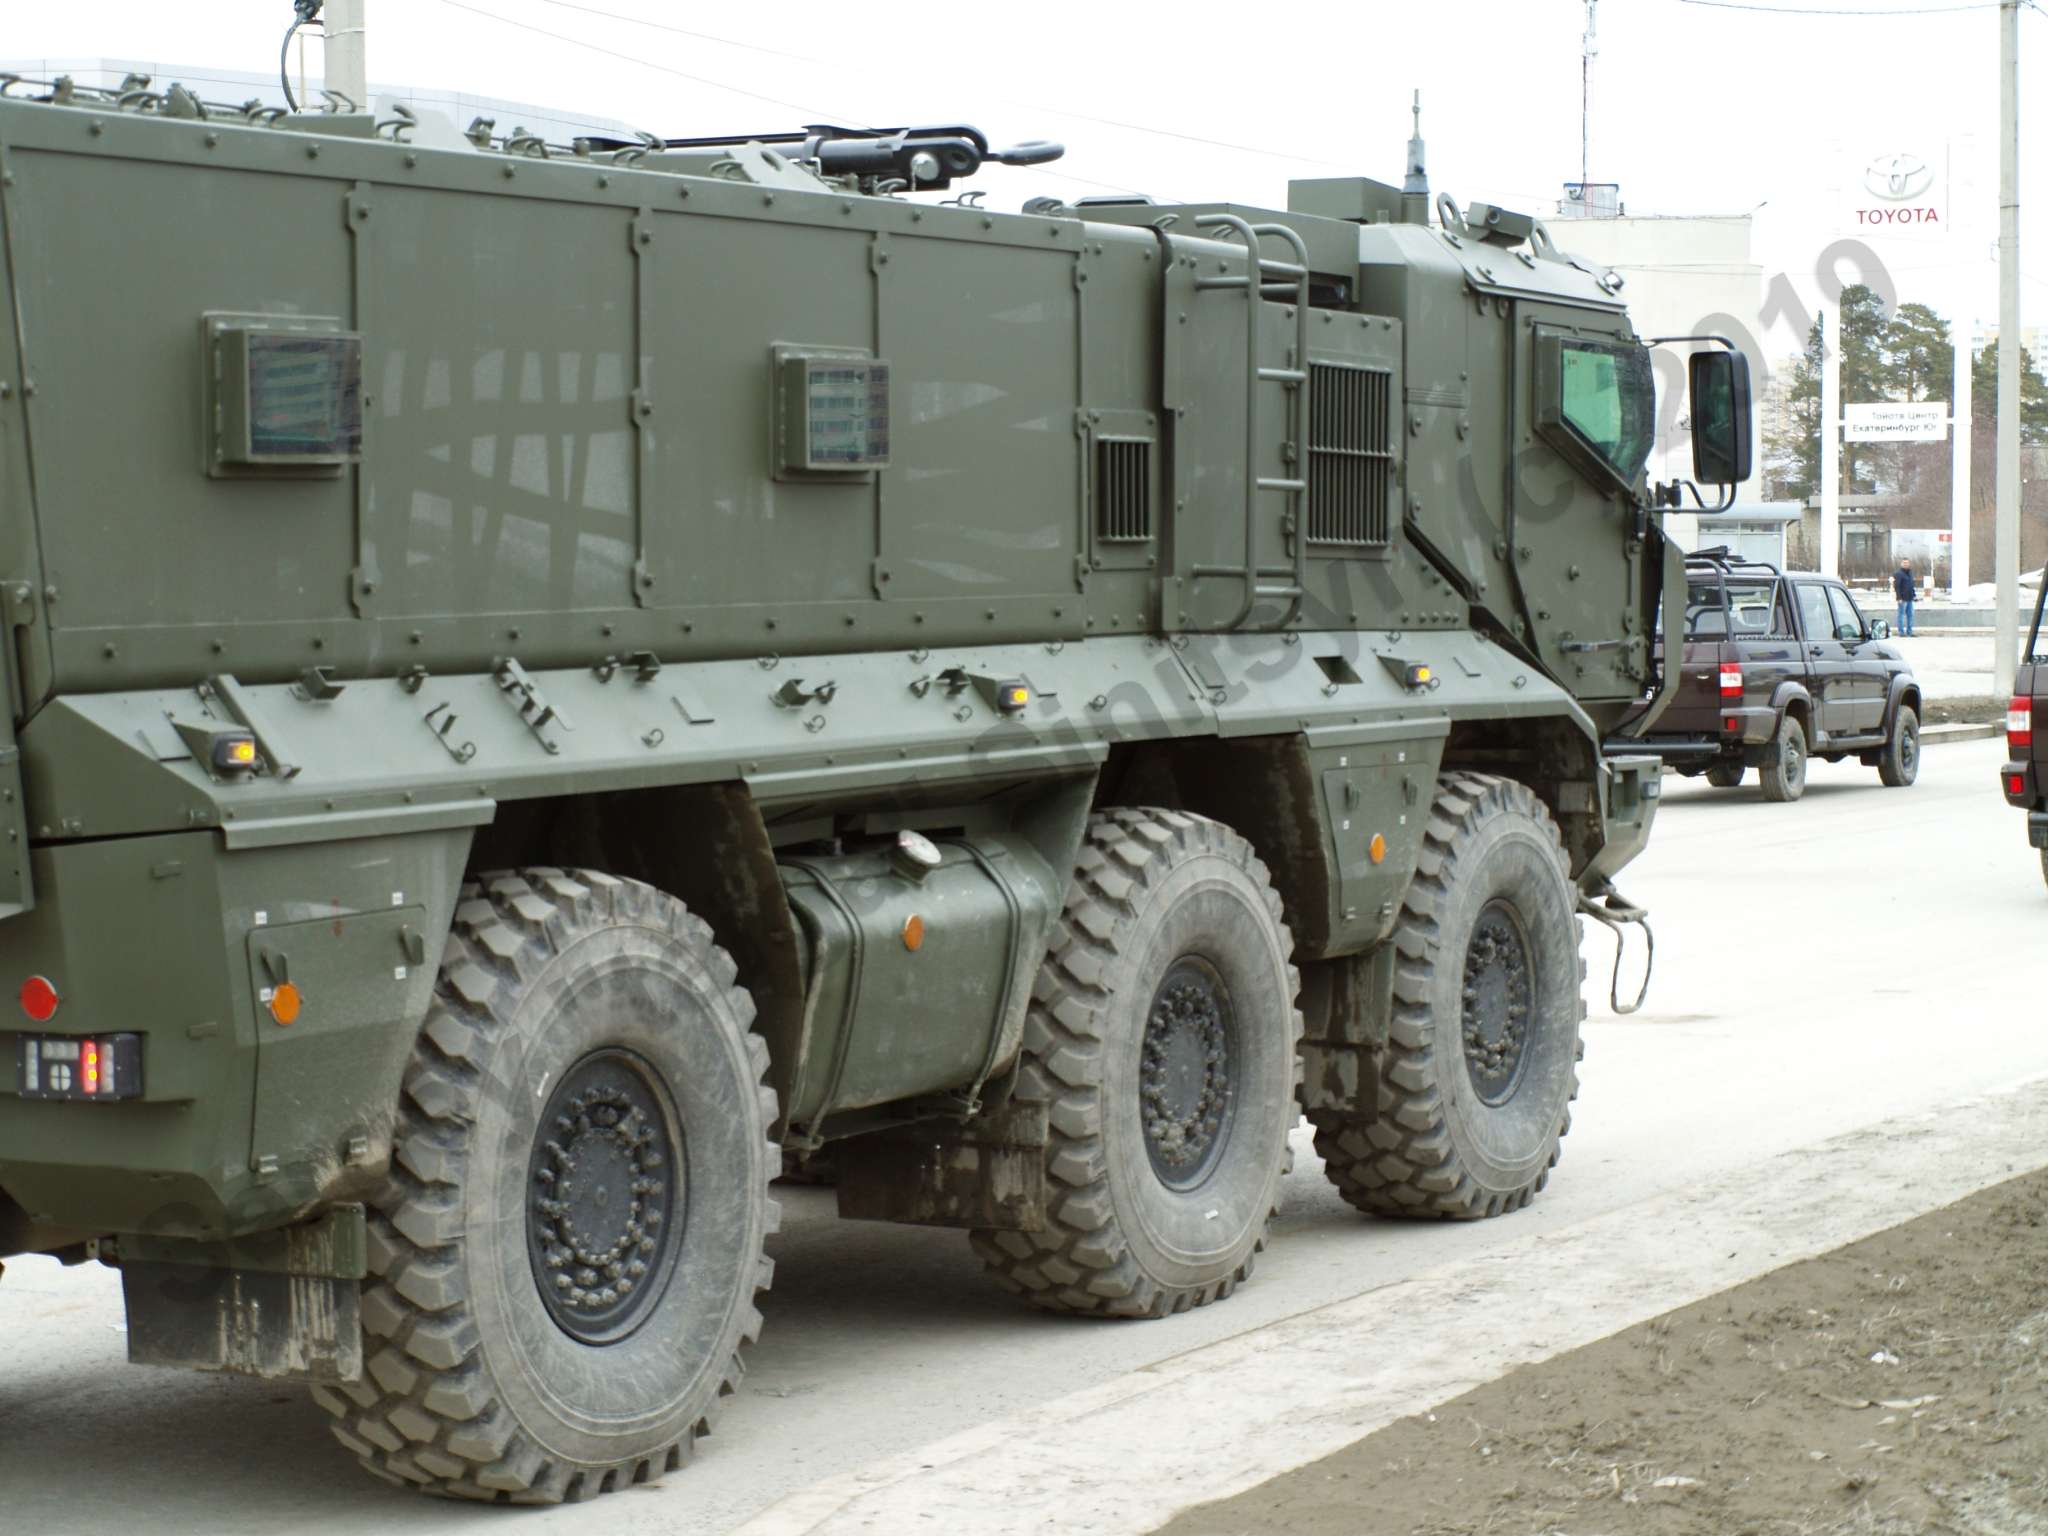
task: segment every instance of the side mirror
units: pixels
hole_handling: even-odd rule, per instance
[[[1752,398],[1748,359],[1740,352],[1719,348],[1692,354],[1688,360],[1688,372],[1695,480],[1703,484],[1731,486],[1747,481],[1752,471]]]
[[[1890,627],[1888,621],[1880,619],[1870,621],[1870,634],[1873,639],[1884,640],[1890,638]]]

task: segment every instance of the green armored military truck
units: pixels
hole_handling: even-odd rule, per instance
[[[1004,213],[928,197],[991,161],[1045,159],[959,127],[562,146],[417,118],[222,107],[141,81],[116,94],[13,81],[0,105],[0,588],[8,708],[0,709],[0,973],[19,1010],[0,1027],[0,1251],[119,1266],[133,1360],[305,1381],[372,1472],[443,1495],[552,1502],[658,1477],[690,1456],[758,1332],[781,1160],[829,1148],[844,1216],[963,1227],[997,1283],[1053,1311],[1148,1318],[1227,1297],[1262,1247],[1300,1108],[1345,1199],[1373,1214],[1468,1219],[1516,1210],[1542,1188],[1568,1122],[1582,1018],[1578,914],[1631,917],[1611,883],[1650,833],[1658,764],[1609,736],[1658,681],[1650,631],[1685,577],[1657,515],[1679,491],[1646,483],[1653,372],[1609,276],[1564,256],[1537,221],[1357,179],[1296,182],[1286,210],[1121,200]],[[1728,349],[1691,358],[1698,478],[1727,484],[1748,473],[1747,371]]]

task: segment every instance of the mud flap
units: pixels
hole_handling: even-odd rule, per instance
[[[137,1238],[121,1239],[121,1264],[130,1362],[311,1383],[353,1382],[363,1377],[360,1305],[364,1228],[363,1207],[348,1205],[302,1227],[225,1244],[196,1244]]]

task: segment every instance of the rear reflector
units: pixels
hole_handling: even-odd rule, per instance
[[[139,1097],[143,1090],[142,1051],[140,1034],[124,1033],[93,1037],[17,1035],[17,1086],[23,1099],[75,1101],[109,1101]]]
[[[2025,795],[2026,781],[2024,773],[2009,773],[2006,782],[2007,792],[2014,796]]]
[[[2011,701],[2006,719],[2006,732],[2009,744],[2014,747],[2031,747],[2031,697],[2020,696]]]
[[[61,998],[54,985],[45,977],[36,974],[24,982],[19,995],[21,1007],[30,1020],[37,1023],[47,1023],[54,1017],[61,1003]]]

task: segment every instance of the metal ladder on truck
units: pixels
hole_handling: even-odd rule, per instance
[[[1196,229],[1224,229],[1236,233],[1248,249],[1246,273],[1197,279],[1196,291],[1245,289],[1247,368],[1245,476],[1245,552],[1243,565],[1192,565],[1191,579],[1232,579],[1244,584],[1244,600],[1225,629],[1241,629],[1262,601],[1284,601],[1286,607],[1272,629],[1286,628],[1298,614],[1305,596],[1308,535],[1307,512],[1309,289],[1308,256],[1304,240],[1291,227],[1276,223],[1252,224],[1235,214],[1217,213],[1196,216]],[[1261,477],[1254,470],[1259,448],[1259,385],[1279,384],[1285,393],[1287,416],[1284,451],[1292,454],[1293,476]],[[1260,302],[1268,297],[1293,300],[1297,337],[1288,367],[1261,367],[1259,361]],[[1288,566],[1262,566],[1257,563],[1258,514],[1262,494],[1280,492],[1287,498],[1281,529],[1292,545],[1293,563]],[[1263,258],[1261,240],[1268,235],[1283,240],[1293,249],[1294,262]]]

